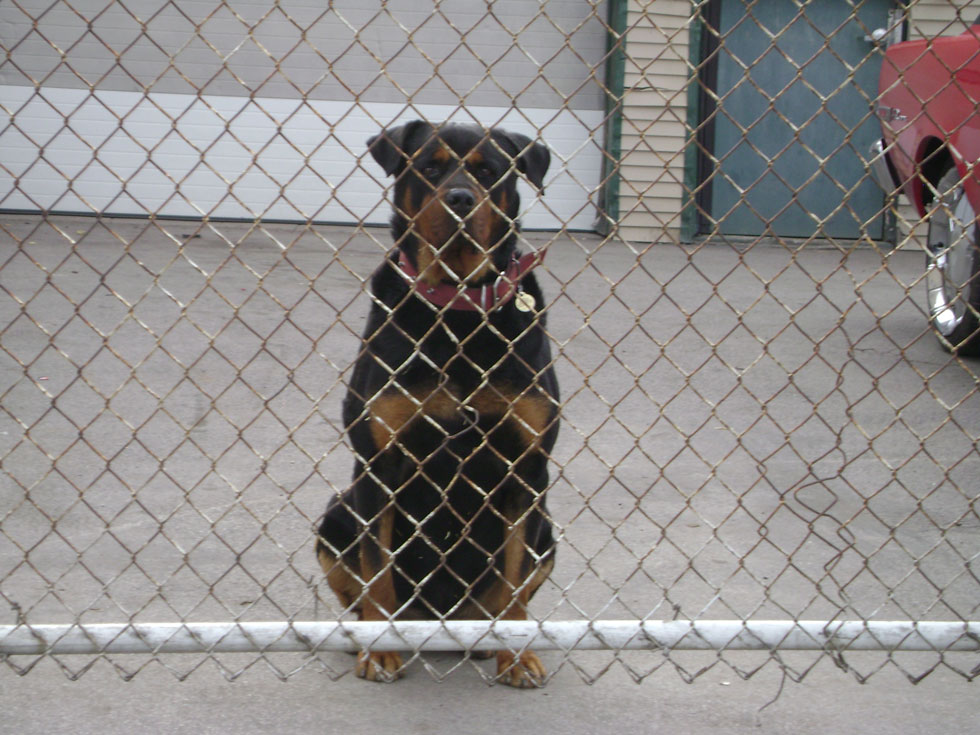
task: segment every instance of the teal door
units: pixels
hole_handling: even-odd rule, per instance
[[[881,239],[883,193],[865,174],[865,153],[879,133],[878,121],[870,114],[882,57],[865,37],[874,29],[886,27],[892,0],[866,0],[858,4],[842,0],[814,0],[800,4],[786,0],[715,0],[713,25],[718,29],[714,88],[719,96],[707,142],[718,162],[702,168],[702,182],[708,184],[703,205],[711,217],[700,224],[703,231],[713,231],[715,221],[722,235],[857,238],[863,233]]]

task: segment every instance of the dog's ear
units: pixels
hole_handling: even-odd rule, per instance
[[[514,159],[516,168],[538,189],[542,189],[544,177],[549,167],[551,155],[549,149],[544,145],[522,134],[496,129],[492,131],[492,136],[506,153]]]
[[[383,169],[386,175],[397,174],[401,172],[411,155],[417,151],[422,144],[431,137],[433,130],[431,124],[421,120],[417,120],[392,128],[387,128],[367,141],[368,150],[372,156]]]

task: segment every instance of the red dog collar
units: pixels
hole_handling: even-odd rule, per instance
[[[442,283],[433,286],[420,281],[418,272],[402,251],[398,263],[401,273],[417,292],[421,296],[439,308],[448,307],[452,309],[487,312],[505,303],[521,290],[520,281],[524,274],[541,261],[542,253],[533,252],[512,259],[506,271],[497,278],[493,283],[478,287],[461,288],[449,283]]]

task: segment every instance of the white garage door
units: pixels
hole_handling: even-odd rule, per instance
[[[435,14],[429,4],[400,0],[384,4],[350,1],[277,3],[242,0],[224,3],[126,0],[84,18],[66,3],[34,2],[0,5],[0,37],[9,54],[0,65],[0,98],[7,120],[0,124],[0,209],[119,214],[382,223],[388,219],[382,172],[365,153],[365,140],[384,125],[420,117],[435,121],[449,119],[501,126],[542,139],[555,154],[543,201],[524,188],[524,227],[589,229],[595,218],[594,201],[600,178],[604,96],[592,69],[600,65],[605,46],[605,7],[577,0],[543,2],[463,0],[442,2]]]

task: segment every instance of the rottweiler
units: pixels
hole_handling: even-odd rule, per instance
[[[356,457],[351,486],[329,503],[318,532],[316,552],[328,583],[342,605],[363,620],[526,619],[528,602],[553,569],[556,544],[543,497],[549,485],[548,461],[558,433],[559,394],[546,330],[543,295],[533,272],[539,255],[518,251],[519,175],[540,189],[551,159],[547,147],[521,134],[469,125],[416,121],[387,129],[367,142],[370,155],[394,180],[391,228],[396,246],[370,279],[372,304],[342,409],[344,426]],[[518,687],[541,686],[547,671],[534,652],[497,651],[497,680]],[[402,675],[403,662],[398,652],[361,651],[356,674],[373,681],[390,681]]]

